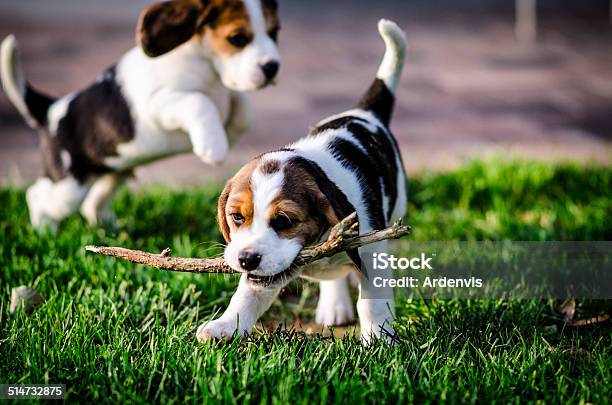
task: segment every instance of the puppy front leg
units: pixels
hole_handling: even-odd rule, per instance
[[[388,279],[392,278],[392,271],[389,269],[374,269],[372,265],[373,252],[387,252],[387,242],[379,242],[359,249],[363,264],[367,272],[367,277],[363,274],[359,274],[360,288],[360,295],[357,304],[357,309],[360,319],[361,339],[364,344],[369,345],[375,339],[382,339],[388,343],[392,343],[392,337],[394,333],[392,326],[395,306],[394,295],[392,288],[387,286],[383,287],[376,287],[373,280],[377,277]]]
[[[249,129],[254,119],[252,107],[249,99],[247,95],[239,92],[231,91],[231,104],[230,115],[226,125],[226,129],[230,145],[233,145],[239,138],[242,133]]]
[[[280,289],[255,289],[247,282],[246,275],[242,275],[237,291],[233,296],[228,307],[221,317],[215,320],[202,324],[198,329],[196,336],[199,342],[204,342],[213,339],[220,339],[229,340],[235,335],[242,337],[246,334],[251,332],[252,328],[257,320],[270,306]]]
[[[213,165],[218,165],[222,163],[228,153],[229,145],[224,126],[217,107],[211,99],[202,93],[188,92],[166,92],[156,95],[152,105],[156,112],[159,123],[165,130],[170,131],[180,130],[188,134],[192,144],[193,151],[203,162]]]
[[[117,172],[103,175],[94,182],[81,205],[81,212],[90,225],[108,225],[113,226],[115,221],[115,217],[112,211],[112,199],[116,191],[127,179],[131,174],[131,172]]]

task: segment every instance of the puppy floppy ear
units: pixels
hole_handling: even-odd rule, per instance
[[[226,207],[230,192],[231,192],[231,182],[228,182],[225,187],[219,198],[217,206],[217,217],[220,230],[226,242],[230,243],[230,230],[228,222],[227,223]]]
[[[170,51],[189,40],[195,33],[198,26],[205,18],[205,12],[209,0],[172,0],[153,4],[141,13],[138,24],[137,33],[137,42],[148,56],[155,57],[162,55]]]
[[[315,207],[326,220],[328,227],[332,227],[351,214],[356,210],[348,200],[346,196],[338,187],[335,183],[331,181],[318,165],[314,162],[300,157],[292,159],[291,164],[295,164],[296,166],[300,167],[312,176],[318,189],[313,195]],[[358,268],[361,270],[361,259],[356,248],[347,252],[348,255]]]
[[[320,212],[325,218],[330,228],[332,227],[351,214],[355,211],[354,207],[350,203],[342,192],[334,183],[327,179],[327,182],[323,182],[319,187],[321,194],[317,197],[316,202]],[[357,268],[361,270],[362,262],[357,249],[347,251],[349,258],[353,261]]]

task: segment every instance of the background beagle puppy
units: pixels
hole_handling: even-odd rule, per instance
[[[89,87],[57,99],[35,90],[25,79],[14,36],[10,36],[2,42],[0,57],[0,73],[5,92],[29,125],[40,131],[45,175],[27,190],[27,199],[32,224],[40,229],[46,226],[54,228],[60,220],[81,208],[81,212],[90,223],[95,224],[111,219],[110,202],[115,189],[128,177],[135,166],[191,150],[205,162],[213,165],[220,164],[226,156],[230,143],[249,126],[251,118],[246,99],[241,92],[259,89],[272,82],[280,68],[280,57],[276,42],[279,29],[276,0],[174,0],[153,4],[141,14],[137,30],[138,46],[130,50],[113,66],[108,69]]]
[[[374,276],[391,276],[383,271],[372,269],[372,253],[388,250],[385,242],[365,246],[356,251],[335,256],[326,262],[321,261],[302,269],[294,270],[288,268],[302,248],[320,240],[331,227],[352,212],[357,211],[360,233],[382,228],[405,215],[407,206],[406,183],[404,168],[397,143],[389,129],[395,96],[405,57],[405,36],[394,22],[380,20],[378,27],[386,46],[386,51],[375,80],[356,108],[323,120],[303,139],[283,149],[261,155],[243,167],[227,184],[218,202],[218,219],[223,236],[228,243],[224,253],[225,259],[231,267],[243,273],[238,288],[225,312],[219,319],[203,324],[196,333],[200,342],[213,338],[230,338],[235,333],[241,335],[250,332],[255,322],[269,307],[281,288],[298,276],[322,281],[316,319],[319,323],[330,325],[348,322],[354,317],[346,276],[355,268],[353,263],[359,266],[360,297],[357,305],[363,341],[369,342],[372,337],[391,339],[394,303],[392,289],[375,288],[370,282]]]

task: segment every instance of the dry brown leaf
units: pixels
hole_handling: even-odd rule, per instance
[[[572,321],[575,315],[576,306],[576,302],[575,299],[571,298],[566,300],[557,307],[557,311],[562,315],[564,316],[564,321],[568,322]]]

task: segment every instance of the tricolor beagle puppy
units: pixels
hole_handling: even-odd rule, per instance
[[[283,149],[261,155],[246,165],[227,183],[218,203],[218,221],[227,245],[224,256],[228,264],[242,274],[238,288],[224,314],[218,319],[201,325],[196,336],[201,342],[213,338],[228,338],[250,332],[257,319],[268,309],[279,290],[297,276],[320,281],[320,296],[316,314],[317,322],[326,325],[342,324],[352,320],[354,315],[347,284],[347,275],[359,265],[360,298],[357,304],[363,341],[369,342],[372,337],[391,339],[394,306],[393,290],[374,287],[371,281],[374,276],[391,276],[371,267],[372,253],[386,251],[386,242],[369,245],[298,270],[291,270],[290,265],[303,247],[319,241],[332,226],[353,212],[357,211],[360,233],[382,228],[405,215],[407,203],[405,174],[398,146],[388,127],[405,55],[405,36],[394,22],[380,20],[378,28],[387,48],[376,78],[357,108],[325,119],[303,139]]]
[[[79,209],[90,223],[95,224],[112,219],[109,203],[114,192],[136,166],[169,156],[192,151],[204,162],[215,165],[224,161],[230,144],[249,126],[251,118],[247,102],[242,92],[261,89],[273,81],[279,69],[280,59],[276,42],[279,29],[276,0],[173,0],[153,4],[141,14],[137,31],[139,45],[130,50],[113,66],[107,70],[89,87],[57,99],[36,90],[25,81],[14,36],[10,36],[2,42],[0,57],[0,73],[5,92],[29,125],[40,132],[45,175],[27,190],[27,199],[32,224],[39,229],[49,226],[54,228],[59,221]]]

